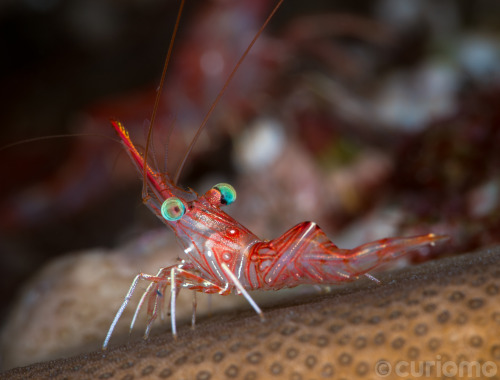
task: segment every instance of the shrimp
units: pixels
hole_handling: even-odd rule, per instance
[[[282,3],[280,0],[254,38],[230,75],[199,128],[174,178],[167,173],[155,170],[148,162],[148,149],[160,92],[158,93],[149,128],[145,151],[141,154],[132,141],[127,130],[119,121],[111,120],[112,125],[120,138],[128,154],[143,178],[143,202],[156,216],[174,232],[186,257],[179,263],[159,269],[156,275],[140,273],[135,277],[106,335],[102,348],[107,348],[114,329],[140,281],[144,280],[150,283],[137,305],[130,327],[131,331],[140,310],[146,305],[148,321],[143,338],[148,338],[153,323],[164,308],[164,296],[170,286],[170,307],[172,335],[176,338],[175,302],[180,289],[187,289],[202,293],[226,295],[234,293],[244,296],[263,321],[264,313],[246,291],[253,290],[276,290],[295,287],[304,284],[338,284],[355,280],[364,276],[378,282],[369,272],[387,262],[394,260],[408,252],[447,238],[432,234],[402,238],[387,238],[371,242],[352,249],[339,249],[326,235],[316,223],[308,221],[300,223],[273,240],[262,240],[244,226],[223,211],[222,207],[232,204],[236,199],[236,191],[230,184],[218,183],[200,197],[193,189],[185,189],[176,185],[180,170],[201,131],[242,61],[270,19]],[[173,42],[172,38],[160,86],[161,89]],[[194,303],[193,314],[193,324],[195,309]]]

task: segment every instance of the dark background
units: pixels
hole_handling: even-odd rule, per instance
[[[27,0],[4,2],[0,7],[0,100],[0,147],[5,147],[0,153],[0,295],[2,299],[0,319],[4,319],[10,303],[28,277],[48,260],[71,251],[100,246],[110,247],[159,224],[140,203],[141,182],[131,174],[122,174],[116,163],[121,149],[107,121],[111,117],[134,121],[141,138],[141,124],[149,117],[178,5],[177,1]],[[466,212],[468,205],[463,195],[484,183],[492,183],[492,192],[498,196],[499,91],[497,75],[492,72],[482,80],[459,68],[460,75],[452,99],[456,107],[453,113],[428,122],[415,131],[393,128],[373,130],[366,121],[342,116],[342,112],[326,112],[324,104],[303,115],[296,115],[295,126],[286,132],[298,139],[321,167],[323,143],[345,136],[362,148],[371,147],[388,151],[395,164],[387,183],[367,201],[365,210],[373,209],[381,199],[399,199],[399,203],[412,212],[408,223],[432,220],[444,224],[464,238],[454,241],[461,251],[499,242],[499,207],[494,195],[490,210],[475,219]],[[269,100],[267,110],[281,108],[291,91],[289,82],[299,82],[300,75],[316,71],[329,74],[360,99],[378,86],[384,77],[399,70],[412,71],[433,55],[451,61],[453,49],[463,35],[480,35],[498,41],[500,6],[497,1],[464,1],[421,2],[419,13],[407,27],[384,24],[376,15],[381,9],[390,12],[392,1],[381,2],[317,1],[312,6],[300,1],[285,1],[266,33],[287,49],[286,58],[266,56],[259,58],[270,66],[259,78]],[[319,13],[348,14],[379,23],[373,35],[383,34],[380,28],[389,28],[391,37],[385,42],[370,40],[370,25],[346,19],[346,32],[324,38],[330,44],[308,42],[302,45],[292,30],[307,16]],[[200,178],[212,170],[236,177],[239,171],[231,161],[232,135],[223,134],[219,146],[195,154],[181,180],[194,188]],[[170,75],[179,77],[186,60],[175,65],[176,51],[195,49],[196,39],[188,37],[216,2],[187,1]],[[363,216],[365,211],[356,210],[325,216],[332,230],[339,230]],[[254,118],[259,106],[238,103],[234,107],[241,120]],[[260,26],[270,4],[255,2],[258,6],[253,25]],[[38,140],[10,147],[6,145],[28,139],[66,134],[70,137]],[[424,180],[414,176],[422,167],[432,168]],[[320,50],[326,46],[341,53],[325,59],[331,53]],[[208,98],[199,112],[202,116],[211,102]],[[184,90],[188,93],[198,91],[194,87]]]

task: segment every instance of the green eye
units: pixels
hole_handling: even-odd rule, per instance
[[[171,197],[164,201],[161,208],[161,213],[164,218],[169,221],[176,221],[182,218],[186,211],[186,209],[183,203],[180,199],[175,197]]]
[[[221,193],[221,203],[224,205],[229,205],[233,203],[236,199],[236,192],[234,188],[230,185],[225,183],[216,184],[213,188],[217,190]]]

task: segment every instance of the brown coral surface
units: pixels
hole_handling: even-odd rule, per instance
[[[500,360],[500,311],[497,306],[500,299],[500,246],[465,255],[452,257],[389,273],[381,277],[382,286],[361,281],[328,295],[266,310],[266,322],[262,323],[256,316],[249,313],[231,313],[214,317],[204,322],[194,331],[182,327],[178,341],[174,341],[169,334],[156,336],[147,341],[140,340],[102,352],[42,363],[2,373],[4,379],[48,378],[55,379],[84,379],[89,378],[112,379],[161,379],[165,378],[206,379],[234,379],[377,378],[393,379],[411,375],[411,364],[418,372],[420,363],[432,360],[435,364],[429,370],[432,377],[440,376],[454,370],[479,371],[479,376],[495,378]]]

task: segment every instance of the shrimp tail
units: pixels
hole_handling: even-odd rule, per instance
[[[364,244],[349,251],[346,257],[348,260],[348,266],[352,269],[353,273],[363,274],[379,266],[384,263],[394,260],[406,254],[411,251],[419,250],[428,245],[434,246],[439,241],[448,239],[448,236],[442,236],[429,233],[430,234],[411,237],[401,238],[385,238]]]
[[[438,241],[448,238],[431,234],[405,238],[387,238],[371,242],[352,249],[341,249],[331,242],[323,231],[314,222],[304,222],[294,227],[278,238],[271,241],[257,243],[250,254],[250,261],[260,269],[261,277],[259,283],[270,289],[277,289],[305,284],[315,284],[319,283],[334,284],[354,280],[384,263],[395,259],[411,251],[417,250],[427,245],[433,245]]]

